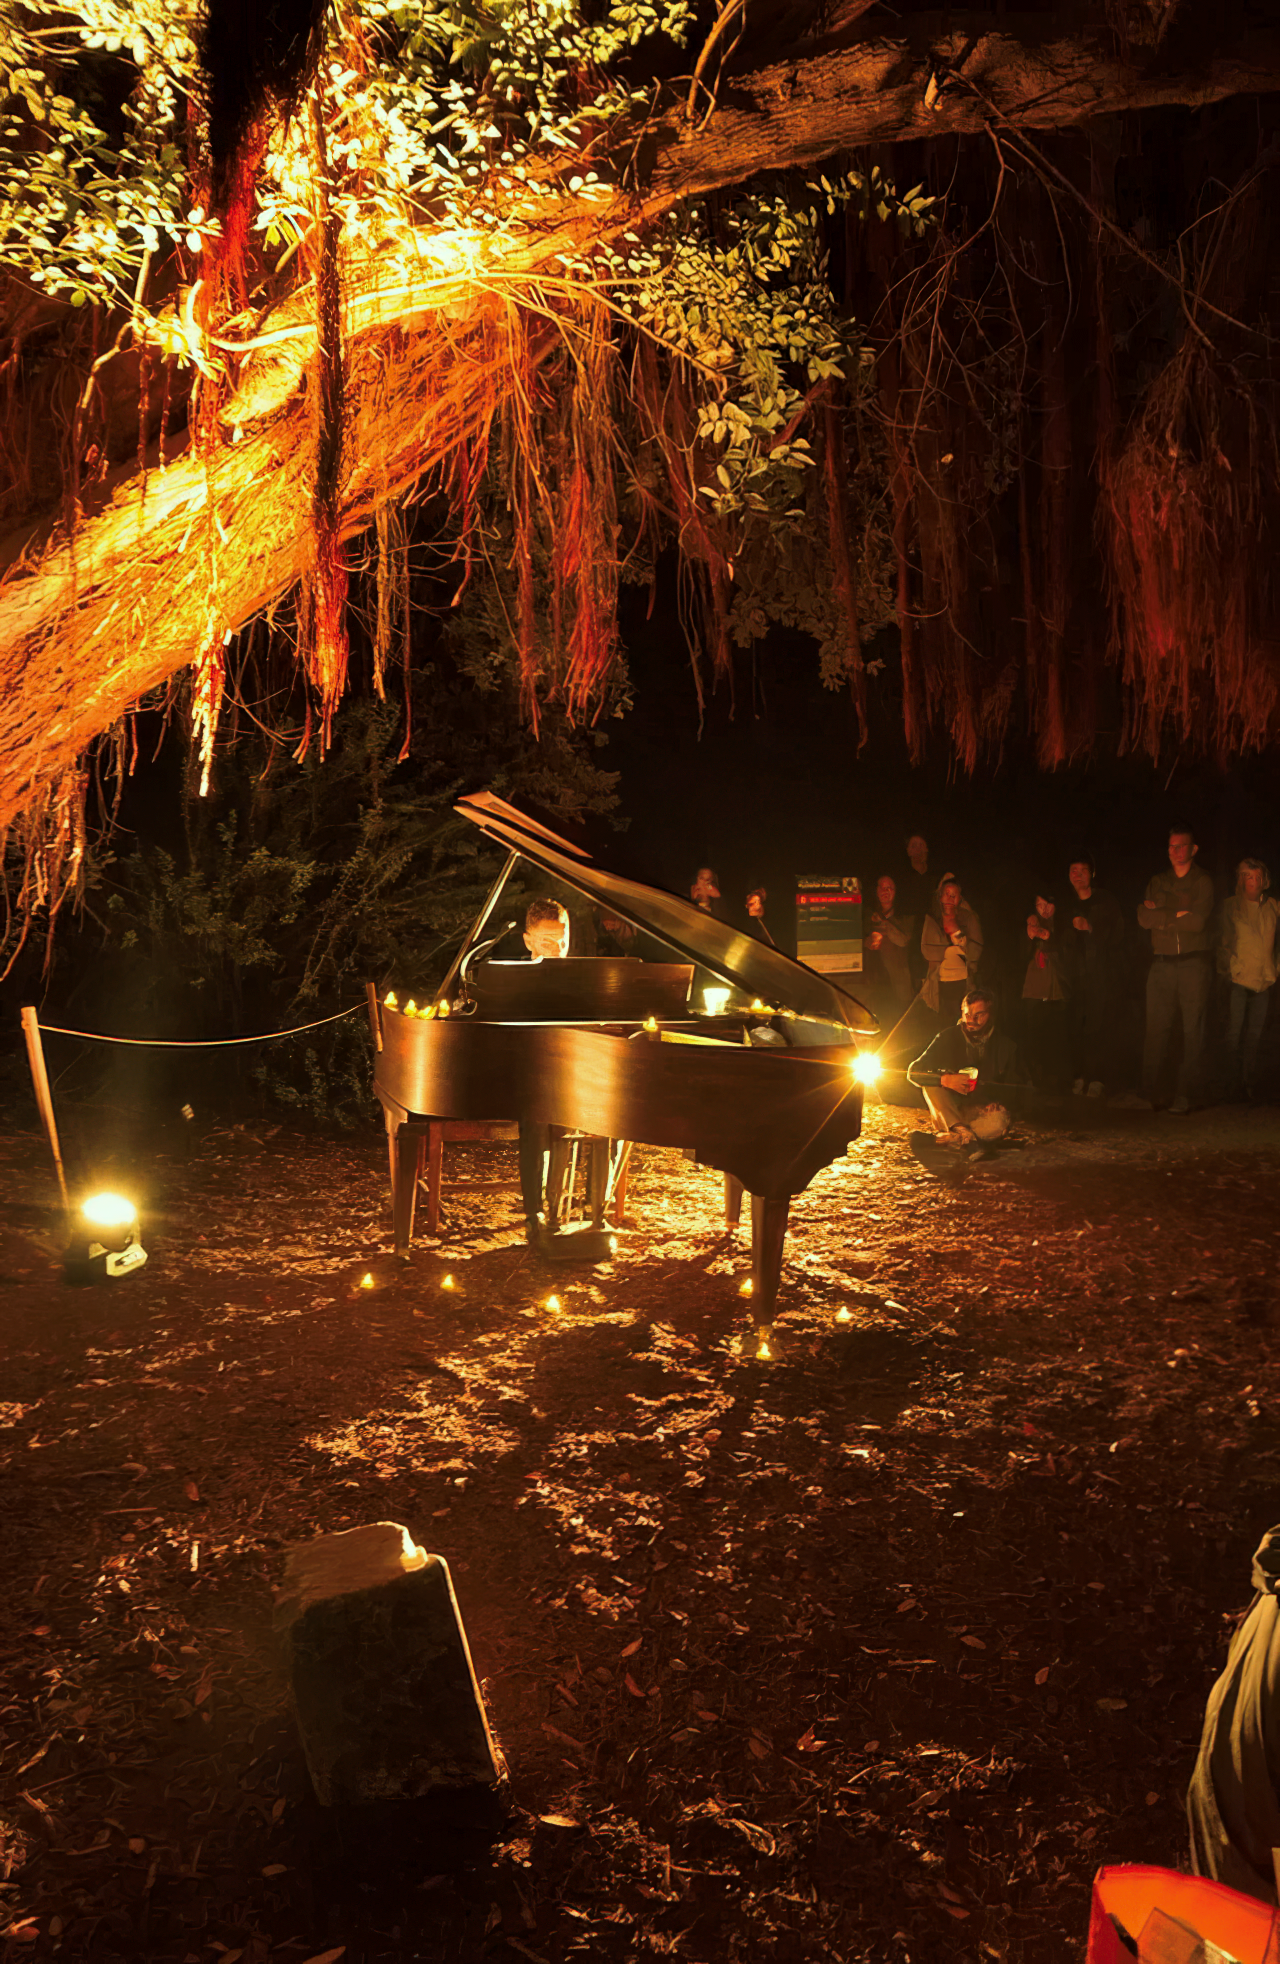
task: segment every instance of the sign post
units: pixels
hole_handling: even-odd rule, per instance
[[[37,1010],[34,1006],[22,1006],[21,1018],[38,1109],[48,1137],[56,1167],[64,1212],[69,1216],[69,1200],[50,1086],[47,1074]]]

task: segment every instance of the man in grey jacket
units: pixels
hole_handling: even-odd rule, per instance
[[[1214,938],[1209,928],[1215,900],[1211,878],[1194,864],[1198,849],[1190,829],[1179,825],[1170,830],[1168,845],[1169,870],[1158,873],[1150,882],[1137,916],[1140,927],[1151,932],[1153,959],[1147,982],[1146,1023],[1143,1065],[1143,1101],[1156,1104],[1161,1074],[1175,1028],[1181,1024],[1182,1053],[1171,1111],[1186,1114],[1202,1093],[1202,1064],[1205,1047],[1207,1015],[1212,980]]]

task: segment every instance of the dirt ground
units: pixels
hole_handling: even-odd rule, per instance
[[[114,1286],[75,1289],[63,1281],[43,1143],[26,1133],[1,1137],[0,1290],[8,1352],[1,1410],[6,1584],[0,1610],[4,1957],[250,1964],[397,1959],[574,1960],[1081,1960],[1092,1872],[1105,1861],[1184,1861],[1182,1800],[1207,1692],[1248,1589],[1251,1548],[1280,1511],[1274,1322],[1280,1112],[1223,1109],[1186,1120],[1103,1113],[1076,1100],[1055,1130],[1021,1128],[1024,1145],[952,1189],[926,1177],[906,1151],[913,1113],[872,1105],[860,1143],[795,1203],[773,1364],[735,1353],[748,1246],[721,1231],[719,1178],[658,1150],[637,1153],[628,1231],[609,1267],[552,1272],[529,1257],[515,1212],[513,1148],[451,1148],[445,1237],[400,1266],[390,1257],[382,1140],[214,1131],[180,1156],[151,1149],[108,1171],[143,1195],[150,1266]],[[289,1543],[376,1518],[397,1520],[448,1560],[511,1785],[510,1810],[491,1832],[414,1807],[337,1815],[312,1801],[271,1636],[272,1590]]]

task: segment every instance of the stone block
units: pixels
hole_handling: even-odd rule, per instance
[[[318,1537],[289,1550],[274,1622],[283,1648],[301,1740],[317,1799],[324,1805],[349,1805],[496,1786],[505,1772],[490,1732],[447,1564],[416,1545],[409,1531],[396,1523],[382,1522]]]

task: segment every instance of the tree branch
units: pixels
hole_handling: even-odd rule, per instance
[[[1098,36],[1052,34],[1043,17],[973,20],[970,33],[942,15],[914,17],[904,39],[859,38],[856,18],[841,44],[723,83],[711,124],[691,135],[679,101],[641,134],[629,189],[595,205],[547,196],[538,223],[507,244],[501,267],[451,281],[412,275],[344,296],[347,351],[352,370],[350,464],[341,492],[342,527],[349,536],[369,525],[379,504],[409,492],[459,444],[485,431],[503,391],[504,309],[542,276],[563,276],[558,257],[655,218],[680,199],[747,180],[763,168],[814,167],[840,149],[984,131],[996,113],[1003,128],[1047,129],[1127,110],[1177,103],[1194,107],[1236,94],[1280,91],[1280,33],[1259,34],[1192,73],[1168,74],[1126,63]],[[312,451],[310,413],[297,385],[314,348],[314,326],[300,322],[269,396],[270,421],[243,416],[238,437],[206,464],[189,455],[122,474],[112,502],[33,567],[30,546],[13,553],[0,596],[0,827],[6,824],[134,702],[195,658],[209,613],[207,540],[213,527],[214,613],[232,632],[278,602],[307,571]],[[556,326],[537,333],[536,359],[557,345]]]

